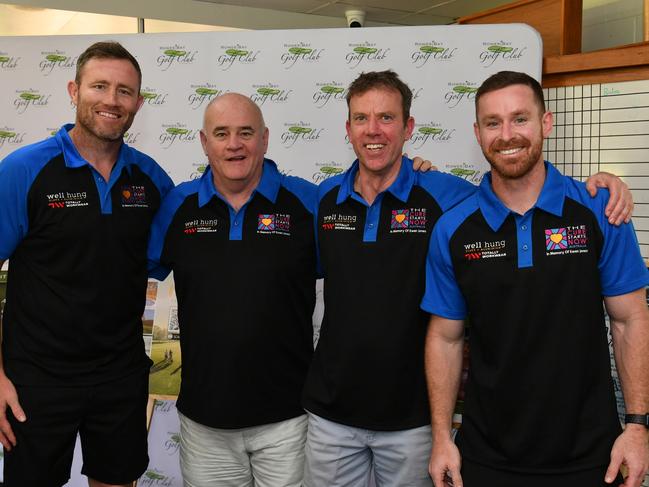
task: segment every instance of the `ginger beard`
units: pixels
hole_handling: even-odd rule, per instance
[[[504,179],[516,179],[521,178],[528,174],[537,163],[542,162],[542,153],[543,135],[539,132],[538,136],[531,141],[525,137],[518,135],[507,141],[500,138],[496,139],[488,146],[481,146],[483,154],[489,163],[493,171]]]
[[[111,142],[120,140],[131,126],[135,117],[136,111],[129,111],[121,107],[105,105],[101,103],[94,104],[86,100],[80,90],[77,101],[77,109],[76,124],[80,126],[87,132],[91,134],[101,141]]]

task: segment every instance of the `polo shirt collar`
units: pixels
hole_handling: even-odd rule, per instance
[[[263,166],[261,179],[258,185],[252,193],[257,192],[273,203],[275,203],[281,184],[281,175],[275,162],[269,159],[265,158],[263,162]],[[214,184],[210,166],[209,163],[203,174],[199,183],[198,200],[199,207],[204,206],[215,196],[224,201],[226,201],[224,197],[219,193]]]
[[[92,166],[80,155],[68,132],[74,127],[74,124],[66,124],[60,128],[56,136],[59,140],[63,150],[64,159],[66,167],[71,168],[78,168],[86,166]],[[124,167],[131,175],[131,165],[135,164],[131,151],[127,151],[127,145],[122,142],[116,163],[111,172],[114,172],[119,175]]]
[[[553,165],[546,161],[544,161],[546,172],[545,180],[539,197],[533,208],[538,208],[543,210],[556,216],[562,216],[563,208],[566,192],[565,180],[561,174]],[[487,172],[484,176],[480,185],[480,190],[478,194],[478,200],[481,212],[489,225],[494,231],[498,231],[510,213],[514,213],[502,203],[493,191],[492,186],[491,172]]]
[[[403,202],[407,202],[411,190],[415,182],[415,172],[412,166],[412,161],[406,157],[402,157],[400,170],[398,175],[394,182],[386,190]],[[354,181],[359,168],[359,162],[357,158],[352,165],[345,173],[341,184],[338,193],[336,204],[341,204],[354,193]]]

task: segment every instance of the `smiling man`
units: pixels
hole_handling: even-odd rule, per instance
[[[431,237],[423,309],[432,313],[426,343],[426,364],[434,435],[430,471],[436,486],[565,487],[580,486],[603,487],[609,484],[638,487],[649,466],[649,324],[645,288],[649,280],[632,225],[612,226],[605,217],[606,191],[591,199],[582,183],[561,175],[551,164],[543,160],[542,143],[552,130],[553,113],[546,111],[540,83],[524,73],[503,71],[488,78],[477,91],[475,133],[482,150],[491,167],[477,193],[440,218]],[[451,438],[451,417],[461,373],[465,316],[471,315],[470,370],[465,392],[463,422],[455,445]],[[602,303],[609,313],[616,361],[628,414],[623,433],[618,422]],[[621,485],[620,465],[626,464],[629,476]]]
[[[228,93],[212,100],[205,111],[201,142],[210,165],[201,178],[181,184],[169,194],[153,224],[149,254],[152,276],[162,279],[173,269],[179,309],[183,363],[181,387],[177,405],[180,415],[180,454],[183,479],[187,487],[220,486],[298,487],[302,485],[307,418],[300,404],[300,395],[313,350],[312,314],[315,302],[316,254],[313,226],[317,187],[303,179],[282,175],[273,161],[264,158],[270,136],[259,107],[242,94]]]
[[[97,42],[78,57],[76,80],[69,83],[68,90],[77,111],[75,124],[62,127],[53,137],[14,151],[0,165],[0,260],[10,259],[7,294],[2,333],[2,366],[0,370],[0,439],[5,449],[4,480],[6,487],[62,486],[69,478],[76,436],[80,434],[84,462],[82,472],[89,477],[90,486],[129,485],[142,474],[148,463],[146,436],[146,413],[149,360],[144,351],[141,319],[147,283],[146,248],[150,224],[163,196],[174,186],[168,176],[151,158],[123,144],[123,137],[143,101],[140,95],[141,73],[136,59],[117,42]]]

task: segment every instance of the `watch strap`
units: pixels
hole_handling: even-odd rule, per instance
[[[648,428],[649,428],[649,413],[643,414],[625,414],[625,423],[641,424]]]

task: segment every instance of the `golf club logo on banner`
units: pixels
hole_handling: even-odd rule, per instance
[[[299,42],[294,44],[284,44],[284,47],[288,50],[281,55],[281,62],[285,69],[290,69],[298,63],[313,63],[319,61],[324,50],[325,49],[320,49],[312,48],[310,44]]]
[[[324,130],[323,128],[312,128],[309,123],[306,123],[301,121],[294,123],[285,123],[284,126],[288,128],[281,134],[281,140],[284,147],[289,148],[293,147],[297,143],[311,143],[318,140]]]
[[[163,124],[162,127],[163,130],[159,137],[160,144],[163,149],[167,149],[176,143],[186,143],[195,141],[199,130],[188,129],[185,124],[179,123],[168,125]]]
[[[452,82],[448,83],[449,89],[444,95],[444,100],[448,108],[455,108],[461,103],[473,103],[478,88],[478,84],[474,82],[466,81],[464,82]]]
[[[391,48],[384,48],[376,47],[376,43],[365,42],[363,43],[353,43],[349,44],[351,51],[346,54],[345,59],[351,70],[366,62],[371,63],[385,61]]]
[[[176,45],[170,46],[163,46],[159,48],[162,52],[156,59],[156,63],[161,71],[168,71],[172,66],[181,65],[190,65],[194,63],[198,51],[190,51],[184,45]]]
[[[483,42],[484,49],[479,54],[480,63],[486,68],[491,67],[497,60],[512,61],[517,61],[523,57],[528,47],[520,47],[512,46],[512,42],[500,41],[497,42]]]
[[[154,468],[155,469],[148,469],[137,482],[137,485],[141,487],[169,487],[175,485],[175,478],[166,475],[159,470]]]
[[[293,90],[283,90],[280,86],[270,83],[260,85],[251,85],[255,91],[249,95],[250,99],[258,105],[263,106],[268,101],[275,103],[284,103],[288,101],[289,97]]]
[[[328,104],[332,100],[341,102],[346,101],[347,90],[344,84],[334,81],[327,83],[316,83],[316,91],[314,92],[312,97],[314,105],[318,108],[322,108]]]
[[[255,51],[249,48],[246,45],[238,44],[233,45],[220,46],[223,51],[223,53],[217,57],[217,65],[224,71],[229,70],[234,64],[247,65],[251,65],[255,63],[260,52],[259,50]]]
[[[451,141],[456,131],[456,128],[447,128],[438,123],[431,122],[426,124],[415,123],[415,129],[409,141],[412,145],[412,149],[421,149],[426,143],[447,143]]]
[[[149,105],[155,106],[159,106],[164,105],[167,101],[168,93],[162,93],[155,89],[148,87],[141,88],[140,94],[143,98],[145,103]]]
[[[16,113],[20,115],[33,108],[43,108],[49,104],[50,94],[41,94],[39,90],[29,89],[20,89],[16,91],[16,96],[14,99],[13,103]]]
[[[133,145],[137,143],[140,137],[141,133],[142,132],[126,132],[123,137],[124,142],[129,145]]]
[[[437,61],[451,61],[455,56],[458,49],[455,47],[448,47],[440,42],[432,41],[424,43],[418,42],[414,44],[415,49],[411,54],[411,59],[416,68],[420,68],[427,64],[430,60]]]
[[[344,167],[343,169],[342,164],[332,161],[328,163],[316,163],[315,165],[318,170],[314,172],[311,179],[314,183],[318,184],[324,180],[330,177],[344,172]]]
[[[68,56],[64,51],[55,50],[57,51],[44,51],[40,54],[44,57],[39,63],[39,71],[45,76],[49,76],[54,69],[61,70],[70,70],[76,68],[77,57]]]
[[[475,165],[471,163],[458,163],[454,164],[447,164],[448,172],[458,177],[466,180],[476,185],[480,184],[484,174],[484,171],[477,169]]]
[[[180,444],[180,436],[178,432],[168,432],[168,437],[164,443],[164,451],[169,455],[174,455],[178,452]]]
[[[189,106],[194,110],[199,109],[213,99],[225,93],[225,92],[216,86],[209,83],[205,83],[203,84],[194,84],[190,85],[190,93],[187,98]]]
[[[199,163],[192,163],[192,167],[191,172],[189,178],[193,180],[193,179],[197,179],[201,177],[206,170],[208,166],[208,162],[203,162]]]
[[[18,62],[22,57],[17,57],[11,56],[8,52],[4,52],[0,51],[0,70],[13,70],[18,66]]]
[[[24,138],[27,132],[18,132],[12,127],[7,126],[0,128],[0,149],[6,145],[11,146],[21,146],[24,142]]]

